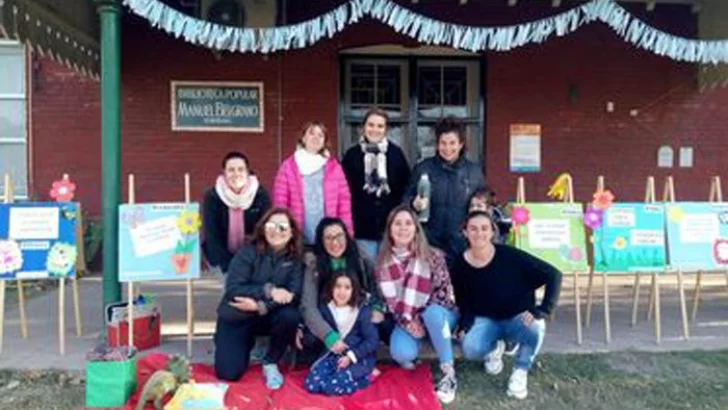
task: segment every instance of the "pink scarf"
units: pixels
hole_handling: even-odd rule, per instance
[[[393,256],[376,272],[382,294],[387,304],[396,317],[409,321],[417,319],[421,310],[427,305],[433,291],[433,279],[428,261],[422,260],[407,252],[397,255],[397,250],[393,250]]]
[[[245,243],[245,230],[244,213],[253,203],[259,187],[259,182],[256,176],[250,176],[248,180],[239,193],[234,192],[225,181],[224,176],[220,175],[217,179],[216,184],[216,191],[221,200],[228,208],[228,233],[227,242],[228,250],[233,254]]]

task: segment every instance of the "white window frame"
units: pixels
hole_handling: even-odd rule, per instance
[[[0,48],[9,47],[19,48],[23,57],[23,79],[23,93],[18,93],[6,94],[0,93],[0,100],[11,101],[23,101],[23,114],[26,117],[24,134],[20,137],[4,137],[0,134],[0,145],[20,145],[24,147],[23,151],[26,171],[26,182],[25,186],[19,186],[17,180],[12,181],[14,198],[20,200],[28,199],[29,194],[30,176],[30,164],[28,158],[29,135],[28,126],[29,121],[28,114],[28,107],[29,95],[27,79],[28,62],[26,46],[16,41],[4,39],[0,39]],[[4,184],[4,171],[0,171],[0,187]],[[4,196],[5,190],[4,185],[0,193]]]

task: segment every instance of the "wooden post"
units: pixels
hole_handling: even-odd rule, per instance
[[[16,279],[17,293],[18,299],[21,329],[21,335],[23,339],[28,339],[28,331],[25,301],[23,281],[19,279]],[[6,173],[4,176],[4,186],[5,188],[4,203],[9,204],[14,202],[14,194],[13,183],[10,175]]]
[[[690,338],[688,318],[686,305],[684,285],[684,279],[682,267],[678,267],[677,274],[680,309],[682,322],[682,329],[683,337],[687,340]],[[666,182],[666,189],[668,193],[668,201],[665,202],[674,203],[675,201],[675,194],[674,181],[672,176],[668,176]]]
[[[81,312],[79,298],[79,288],[78,283],[80,272],[86,272],[87,269],[85,261],[85,251],[83,221],[83,217],[81,204],[77,202],[76,229],[77,257],[75,267],[76,273],[72,279],[72,289],[74,309],[74,314],[77,337],[81,337],[83,333]]]
[[[593,287],[593,282],[595,274],[594,267],[591,267],[589,273],[587,289],[587,308],[585,322],[585,327],[589,328],[591,324],[591,319]],[[604,176],[599,176],[597,183],[597,192],[601,192],[604,191]]]
[[[134,307],[133,303],[134,299],[133,282],[128,280],[127,285],[127,296],[128,302],[127,309],[128,331],[128,346],[133,347],[134,345],[134,313],[133,309]],[[128,204],[135,204],[135,188],[134,184],[135,182],[133,173],[128,175]]]
[[[58,314],[59,325],[58,329],[60,352],[61,355],[65,355],[65,278],[59,278],[59,291]]]
[[[187,336],[187,354],[190,358],[192,355],[192,344],[194,333],[194,321],[193,298],[193,280],[188,278],[186,282],[187,292],[187,327],[188,331]],[[190,204],[190,176],[187,172],[184,177],[184,183],[185,203]]]
[[[639,299],[640,295],[640,287],[641,285],[639,272],[635,272],[635,280],[633,290],[633,297],[632,316],[631,325],[632,327],[636,326],[638,319]],[[645,193],[645,203],[656,203],[655,180],[653,176],[649,176],[647,180],[646,188]]]
[[[582,326],[580,292],[578,282],[578,273],[575,269],[573,272],[573,286],[575,309],[575,314],[577,337],[577,342],[580,346],[583,342]],[[573,183],[572,177],[568,176],[567,179],[567,187],[563,201],[570,204],[574,204]]]

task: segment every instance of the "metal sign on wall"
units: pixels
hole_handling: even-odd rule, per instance
[[[240,132],[264,132],[263,82],[211,82],[171,81],[171,114],[173,131]]]

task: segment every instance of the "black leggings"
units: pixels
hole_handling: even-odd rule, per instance
[[[278,362],[285,353],[288,346],[293,342],[297,326],[301,319],[297,308],[289,305],[275,308],[263,316],[256,316],[243,320],[234,322],[223,320],[218,317],[216,332],[214,336],[215,348],[215,368],[217,377],[222,380],[229,381],[238,381],[242,376],[249,366],[250,354],[255,344],[255,337],[261,335],[270,335],[270,342],[269,349],[264,359],[264,364],[273,364]]]

